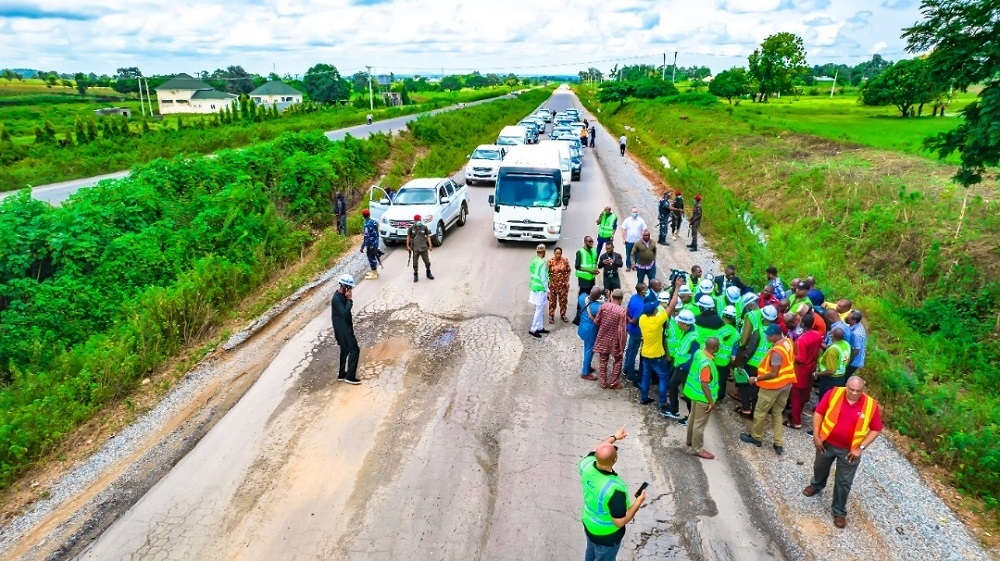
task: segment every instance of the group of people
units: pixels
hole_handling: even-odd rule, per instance
[[[837,464],[832,507],[834,526],[846,527],[846,502],[860,458],[883,428],[877,401],[864,393],[865,382],[859,375],[865,363],[867,340],[862,313],[846,298],[831,303],[813,277],[794,279],[788,289],[774,267],[768,267],[758,293],[739,277],[731,264],[718,276],[704,277],[700,265],[685,271],[669,268],[670,276],[658,277],[656,241],[636,208],[621,222],[608,205],[598,217],[596,237],[586,235],[571,264],[558,246],[548,259],[545,245],[538,245],[530,267],[530,301],[536,308],[529,335],[538,338],[547,333],[544,311],[551,325],[558,310],[561,321],[567,322],[571,275],[578,282],[577,310],[573,322],[583,343],[581,379],[598,382],[602,389],[622,389],[627,381],[638,389],[640,404],[658,404],[661,416],[687,427],[686,443],[697,457],[709,460],[716,457],[704,448],[704,432],[710,417],[727,395],[739,403],[734,412],[752,421],[739,440],[761,448],[769,416],[775,454],[784,454],[784,429],[802,430],[802,412],[816,390],[818,398],[808,430],[816,450],[813,478],[802,494],[810,498],[825,488],[833,462]],[[623,429],[602,443],[579,464],[584,486],[583,520],[588,540],[588,558],[602,559],[601,552],[616,552],[624,527],[645,494],[631,504],[623,482],[612,470],[618,452],[613,443],[625,437]],[[676,192],[661,198],[658,212],[661,245],[667,244],[667,228],[676,241],[684,215],[683,194]],[[636,272],[635,292],[627,299],[622,287],[622,269]],[[691,224],[692,249],[696,249],[701,197],[696,195]],[[593,480],[603,481],[608,494],[592,495]],[[625,257],[615,251],[616,233],[624,247]]]

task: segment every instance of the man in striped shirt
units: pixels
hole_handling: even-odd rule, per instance
[[[864,366],[865,362],[867,342],[867,333],[865,328],[861,322],[862,318],[862,313],[857,310],[852,310],[846,315],[846,320],[852,335],[851,342],[852,350],[851,359],[845,373],[848,377],[854,375]]]

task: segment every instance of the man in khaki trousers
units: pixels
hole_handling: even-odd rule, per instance
[[[773,449],[780,456],[783,452],[783,437],[782,414],[789,397],[792,385],[795,381],[794,362],[794,342],[789,338],[783,336],[780,326],[772,324],[767,326],[765,333],[769,342],[773,345],[759,365],[757,375],[749,378],[749,382],[759,387],[758,399],[755,407],[751,432],[740,434],[741,441],[761,447],[766,415],[771,414],[774,437]]]

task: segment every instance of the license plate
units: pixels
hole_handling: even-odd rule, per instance
[[[395,233],[398,235],[404,236],[407,235],[407,229],[397,229]]]

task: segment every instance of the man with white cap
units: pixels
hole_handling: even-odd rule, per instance
[[[680,309],[690,311],[694,316],[701,312],[693,300],[693,291],[685,284],[677,288],[676,291],[678,293],[679,299],[678,305]]]
[[[352,314],[353,302],[352,296],[355,280],[351,274],[343,274],[338,281],[338,288],[333,295],[331,301],[332,324],[334,335],[340,349],[338,380],[354,385],[361,384],[356,375],[360,349],[354,331]]]
[[[761,361],[756,374],[750,378],[750,382],[759,388],[757,403],[754,411],[751,432],[740,434],[740,440],[760,447],[766,416],[771,414],[774,437],[773,447],[777,455],[783,454],[783,419],[782,415],[795,379],[794,362],[794,344],[790,338],[784,336],[780,327],[776,323],[766,326],[765,333],[770,347]]]
[[[719,377],[719,392],[716,400],[721,402],[725,396],[729,377],[734,349],[739,339],[739,333],[735,326],[737,314],[736,308],[732,305],[724,307],[721,317],[723,324],[716,333],[720,343],[720,349],[714,354]]]
[[[740,291],[738,287],[730,286],[722,293],[716,296],[716,310],[722,310],[727,306],[733,306],[736,314],[735,318],[740,318],[742,315],[743,305]]]
[[[547,247],[543,244],[537,244],[536,249],[536,257],[529,263],[529,301],[535,308],[533,319],[529,333],[532,337],[541,338],[541,334],[550,332],[544,329],[544,312],[548,302],[549,281],[548,266],[545,257]]]
[[[671,353],[674,365],[674,369],[668,385],[669,401],[668,409],[661,411],[661,415],[667,418],[677,420],[683,425],[687,423],[687,417],[679,416],[679,402],[682,397],[687,404],[689,413],[691,408],[690,401],[679,392],[686,381],[691,364],[692,358],[699,347],[694,327],[695,317],[691,310],[683,309],[676,316],[675,321],[681,333],[679,341]]]
[[[696,303],[699,302],[702,296],[707,296],[714,299],[714,290],[715,286],[710,279],[703,279],[698,283],[698,288],[693,299]]]
[[[738,396],[741,402],[741,409],[737,412],[748,418],[753,414],[754,404],[758,398],[758,387],[749,380],[754,376],[771,347],[770,343],[765,333],[766,328],[777,320],[777,310],[772,306],[768,306],[761,310],[753,310],[747,314],[744,324],[744,332],[745,340],[741,339],[741,346],[738,355],[744,367],[745,376],[739,376],[737,383]]]

